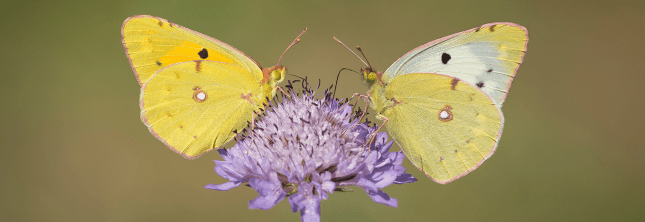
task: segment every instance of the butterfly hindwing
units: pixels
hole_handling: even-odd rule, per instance
[[[502,131],[504,118],[499,107],[477,87],[464,82],[452,77],[436,74],[424,73],[412,73],[398,76],[384,88],[377,86],[371,92],[378,96],[372,98],[376,104],[378,113],[389,120],[386,125],[389,133],[399,145],[413,164],[436,182],[443,184],[450,182],[464,175],[478,167],[485,160],[492,155],[497,146]],[[377,94],[380,89],[385,94]]]
[[[251,73],[242,67],[228,63],[208,61],[191,61],[187,62],[176,63],[160,70],[143,85],[141,93],[141,118],[153,135],[162,141],[170,148],[188,158],[194,158],[214,148],[218,148],[233,138],[235,130],[239,131],[247,126],[247,121],[251,121],[252,113],[261,107],[264,98],[258,98],[251,96],[260,94],[259,80]]]
[[[436,73],[458,78],[470,84],[479,88],[486,94],[501,108],[512,81],[527,49],[528,37],[527,31],[524,27],[511,23],[490,23],[482,26],[448,36],[425,44],[409,52],[399,59],[386,70],[383,77],[384,81],[390,81],[398,76],[410,73]]]
[[[122,42],[129,60],[137,79],[141,85],[145,84],[154,73],[166,66],[176,63],[197,60],[209,60],[238,65],[249,72],[255,75],[262,76],[261,69],[257,63],[240,51],[220,41],[170,22],[164,19],[156,17],[144,15],[129,17],[122,25]]]

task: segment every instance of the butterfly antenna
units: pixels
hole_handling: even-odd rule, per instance
[[[309,29],[305,28],[287,48],[282,54],[279,59],[276,65],[277,67],[279,64],[281,59],[284,55],[289,49],[300,41],[300,37]]]
[[[340,73],[344,70],[348,70],[359,74],[360,76],[360,73],[351,69],[347,68],[342,68],[339,72],[337,76],[336,82],[334,86],[334,91],[332,95],[333,96],[335,97],[336,87],[337,87]]]
[[[293,74],[288,73],[287,75],[290,75],[301,79],[304,80],[304,78]]]
[[[362,50],[359,46],[356,46],[357,50],[362,54],[365,59],[365,61],[366,61],[369,68],[371,69],[372,67],[368,60],[364,54]]]
[[[334,40],[345,47],[346,48],[351,52],[362,62],[367,66],[370,67],[365,61],[352,50],[350,49],[338,39],[335,37],[333,37]]]

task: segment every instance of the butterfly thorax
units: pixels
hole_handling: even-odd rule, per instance
[[[370,107],[377,112],[377,115],[382,113],[385,109],[394,105],[393,101],[385,96],[385,89],[386,85],[381,78],[383,74],[382,72],[377,72],[370,68],[365,68],[361,70],[363,74],[363,79],[365,84],[368,85],[369,89],[368,93],[370,101]]]

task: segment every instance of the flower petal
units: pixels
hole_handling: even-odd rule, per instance
[[[249,202],[249,209],[260,209],[267,210],[274,206],[286,197],[286,193],[282,190],[279,183],[277,184],[273,181],[267,181],[255,178],[249,179],[249,185],[261,195],[254,199]]]
[[[322,185],[322,189],[327,192],[331,194],[331,192],[332,194],[335,188],[336,188],[336,184],[333,182],[329,181],[325,181]]]
[[[375,183],[369,180],[364,178],[360,178],[356,184],[356,186],[358,186],[362,188],[367,192],[375,192],[379,189],[378,188],[375,184]]]
[[[240,182],[234,182],[230,181],[222,184],[209,184],[204,187],[206,189],[217,190],[222,191],[226,191],[236,187],[240,185],[242,183]]]
[[[258,209],[267,210],[278,204],[285,196],[286,198],[286,193],[283,192],[278,195],[264,196],[259,196],[249,201],[249,209]]]
[[[241,170],[242,170],[241,167],[236,167],[233,163],[225,161],[213,161],[217,164],[216,165],[214,169],[217,174],[224,178],[232,181],[236,181],[240,180],[245,176],[236,171]]]
[[[391,207],[396,207],[398,206],[398,202],[396,198],[393,198],[388,195],[384,192],[380,190],[376,191],[378,192],[368,192],[368,194],[372,199],[375,202],[379,203],[384,204]]]
[[[307,221],[308,222],[315,222],[320,221],[320,200],[317,196],[311,195],[304,195],[299,193],[289,197],[289,201],[291,208],[293,212],[301,211],[301,219],[303,222]]]
[[[398,176],[394,182],[396,184],[400,184],[416,182],[418,180],[415,178],[410,174],[405,173],[407,174],[403,174],[399,176]]]
[[[396,179],[398,175],[398,172],[394,171],[392,167],[393,166],[389,166],[380,168],[374,170],[372,174],[370,174],[367,178],[374,182],[375,186],[379,188],[383,188],[388,186],[393,183]]]
[[[311,201],[311,203],[306,205],[305,209],[301,209],[301,221],[306,222],[319,222],[320,220],[320,201]]]
[[[225,161],[229,161],[233,158],[235,157],[231,157],[228,153],[227,149],[219,149],[217,150],[220,155]]]

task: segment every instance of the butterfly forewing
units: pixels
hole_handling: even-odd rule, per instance
[[[384,79],[387,81],[409,73],[436,73],[458,78],[480,89],[485,93],[501,108],[511,83],[523,59],[528,41],[527,31],[524,27],[510,23],[491,23],[430,42],[411,51],[399,59],[385,71]]]
[[[122,29],[122,41],[131,65],[141,86],[146,83],[154,73],[166,66],[181,62],[196,60],[206,60],[223,62],[237,65],[256,75],[261,78],[262,74],[258,65],[250,58],[238,50],[220,41],[170,22],[164,19],[156,17],[143,15],[128,18],[123,24]]]

